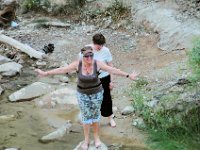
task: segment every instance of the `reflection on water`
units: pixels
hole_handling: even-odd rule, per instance
[[[110,145],[109,147],[108,145],[108,150],[147,150],[147,149],[135,146],[130,146],[122,145],[118,146],[120,145]]]

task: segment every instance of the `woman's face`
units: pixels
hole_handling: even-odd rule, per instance
[[[102,49],[103,45],[95,44],[94,45],[94,49],[98,51]]]
[[[88,63],[92,63],[93,61],[93,56],[94,56],[93,52],[85,52],[87,53],[83,53],[83,58],[84,62]]]

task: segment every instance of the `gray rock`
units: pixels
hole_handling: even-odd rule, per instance
[[[78,104],[76,96],[76,90],[68,88],[60,88],[47,94],[41,97],[35,99],[36,105],[42,108],[53,108],[57,106],[58,105],[60,105],[61,106],[65,104],[77,106]]]
[[[47,62],[43,61],[37,61],[36,64],[38,66],[46,66]]]
[[[109,28],[112,23],[112,21],[111,16],[107,18],[106,18],[104,22],[103,28]]]
[[[186,49],[191,49],[193,46],[193,37],[197,37],[200,36],[200,27],[199,29],[200,24],[199,21],[191,20],[193,19],[188,19],[183,22],[180,21],[175,18],[176,11],[172,9],[168,8],[161,7],[162,4],[158,3],[153,3],[150,5],[146,6],[140,3],[136,3],[132,6],[136,7],[133,9],[137,10],[137,14],[133,13],[133,17],[137,18],[136,22],[141,23],[148,22],[148,25],[145,26],[151,25],[150,26],[151,29],[152,27],[154,31],[159,33],[160,35],[160,40],[157,44],[157,45],[159,49],[168,51]],[[154,11],[151,10],[153,9]]]
[[[0,85],[0,96],[4,91],[4,90]]]
[[[0,73],[11,72],[9,71],[14,72],[16,73],[21,72],[21,70],[23,66],[17,63],[13,62],[7,62],[9,63],[5,63],[1,65],[0,66]]]
[[[9,71],[2,73],[2,76],[12,77],[16,75],[18,72],[17,72],[13,70],[12,70],[10,71]]]
[[[0,56],[0,65],[11,61],[12,60],[8,58],[1,55]]]
[[[63,88],[59,89],[55,91],[54,91],[50,94],[52,99],[52,101],[56,102],[58,104],[69,104],[78,105],[77,99],[76,96],[76,90],[71,89],[67,88]]]
[[[52,141],[58,139],[62,138],[66,133],[68,131],[69,131],[72,126],[72,125],[68,120],[65,124],[53,132],[48,134],[49,135],[43,136],[40,140],[40,141],[45,143],[46,142]]]
[[[143,119],[141,118],[135,118],[137,119],[133,119],[133,125],[139,128],[145,128],[146,126]]]
[[[9,121],[12,121],[16,119],[15,115],[2,115],[4,116],[0,116],[0,123],[5,123]]]
[[[118,110],[117,106],[113,106],[112,109],[115,114]]]
[[[44,83],[40,82],[36,82],[23,88],[16,92],[15,92],[9,96],[9,101],[13,102],[25,100],[30,100],[43,95],[49,92],[54,90],[54,89],[51,85]]]
[[[68,83],[69,82],[69,78],[66,76],[61,76],[59,79],[60,82]]]
[[[157,104],[158,104],[159,100],[155,99],[153,100],[152,100],[148,102],[147,101],[147,106],[154,108]]]
[[[122,110],[121,114],[122,112],[122,115],[128,115],[134,112],[134,107],[132,106],[127,106]]]

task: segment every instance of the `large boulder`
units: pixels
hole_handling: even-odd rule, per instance
[[[27,100],[31,100],[38,97],[43,95],[54,90],[54,89],[51,85],[44,83],[40,82],[36,82],[23,88],[18,91],[15,92],[9,96],[9,101],[13,102]]]
[[[64,87],[66,88],[62,88],[56,89],[56,90],[46,94],[46,95],[43,96],[35,99],[36,105],[40,107],[55,107],[57,105],[61,105],[61,106],[66,104],[68,105],[72,105],[77,106],[78,104],[76,96],[76,90],[68,88]]]
[[[134,21],[135,21],[140,24],[143,24],[146,28],[152,30],[153,28],[153,31],[160,34],[160,39],[156,46],[162,50],[170,51],[174,50],[191,49],[193,45],[192,41],[194,37],[196,37],[200,36],[200,27],[199,29],[200,24],[198,20],[193,19],[181,20],[181,21],[177,19],[177,18],[181,17],[177,15],[177,11],[173,8],[169,8],[161,7],[163,4],[163,2],[156,2],[158,3],[151,2],[151,6],[150,4],[144,5],[144,3],[137,3],[133,2],[133,15]]]

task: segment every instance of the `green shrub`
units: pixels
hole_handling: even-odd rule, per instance
[[[22,4],[22,6],[24,9],[31,10],[38,9],[40,6],[40,0],[24,0]]]
[[[194,46],[190,52],[188,53],[189,59],[189,63],[192,69],[193,73],[192,79],[195,81],[199,81],[200,79],[200,39],[196,39],[194,42]]]
[[[83,7],[85,5],[86,1],[87,0],[76,0],[72,1],[75,2],[73,4],[75,8]]]
[[[107,15],[110,15],[113,21],[115,21],[119,20],[124,17],[128,17],[126,16],[130,14],[130,8],[126,7],[121,0],[115,0],[115,1],[112,5],[111,7],[107,8],[107,12],[106,10]]]
[[[148,80],[147,82],[144,78],[139,78],[135,83],[131,85],[131,89],[129,93],[129,94],[132,98],[133,99],[132,104],[133,102],[134,107],[136,107],[136,110],[139,114],[145,106],[144,107],[144,103],[146,99],[144,92],[145,94],[145,90],[144,87],[148,84]]]
[[[170,92],[166,94],[159,95],[159,107],[151,107],[147,106],[147,103],[153,96],[152,92],[156,91],[151,91],[145,86],[149,83],[142,78],[134,83],[131,87],[130,94],[133,100],[133,105],[135,109],[136,115],[142,117],[144,120],[146,125],[146,129],[150,133],[149,138],[148,144],[152,150],[197,150],[199,146],[200,132],[200,108],[195,107],[191,110],[180,112],[175,109],[166,109],[166,101],[174,103],[178,99],[179,93],[175,92]],[[181,103],[185,108],[188,104]],[[190,145],[191,141],[193,144],[192,146]]]

